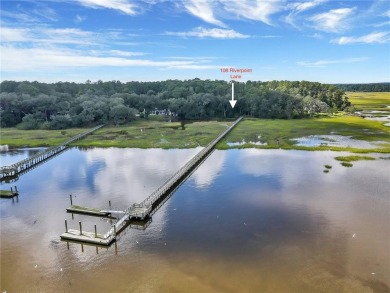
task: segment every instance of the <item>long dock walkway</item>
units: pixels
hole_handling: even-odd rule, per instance
[[[146,221],[165,200],[169,194],[173,192],[211,153],[214,149],[217,143],[225,136],[241,121],[243,117],[239,117],[237,120],[189,161],[164,183],[144,200],[141,203],[132,205],[125,210],[123,215],[112,227],[107,233],[99,237],[90,237],[91,232],[86,232],[70,229],[61,235],[62,239],[106,245],[110,245],[116,238],[119,231],[123,230],[128,223],[132,221]]]
[[[104,126],[102,124],[91,129],[84,133],[75,136],[67,140],[61,144],[57,146],[48,148],[44,151],[40,152],[33,156],[18,162],[9,166],[5,166],[0,168],[0,181],[14,178],[21,174],[25,173],[28,170],[34,168],[45,161],[57,155],[66,149],[68,145],[84,137],[102,127]]]

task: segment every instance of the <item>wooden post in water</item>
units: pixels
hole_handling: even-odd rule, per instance
[[[13,188],[11,186],[11,192],[13,195]]]
[[[116,225],[114,223],[114,237],[116,238],[117,233],[116,229]]]
[[[81,236],[82,234],[82,224],[83,223],[79,222],[80,234]]]
[[[66,234],[68,232],[68,228],[67,221],[65,218],[65,228]]]
[[[96,224],[94,225],[95,231],[95,238],[97,238],[97,228]]]
[[[113,209],[111,207],[111,200],[109,200],[109,210]]]
[[[73,205],[72,200],[72,195],[70,193],[70,201],[71,205]]]
[[[13,186],[15,187],[15,192],[18,193],[17,186]]]

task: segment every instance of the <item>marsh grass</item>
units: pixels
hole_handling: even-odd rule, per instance
[[[351,167],[354,165],[352,163],[346,162],[342,162],[341,165],[345,167]]]
[[[269,148],[274,149],[274,148],[308,150],[323,150],[344,151],[359,152],[364,153],[373,152],[390,153],[390,144],[384,144],[374,149],[362,149],[351,147],[320,146],[314,147],[297,146],[292,139],[313,135],[329,135],[336,134],[345,136],[349,136],[355,139],[369,141],[379,141],[390,142],[390,127],[384,126],[381,122],[368,120],[354,116],[336,116],[334,117],[325,117],[308,119],[290,120],[281,120],[259,119],[246,118],[233,129],[216,147],[221,149],[236,148],[261,148],[265,149]],[[268,144],[259,146],[248,143],[233,147],[228,147],[227,142],[251,141],[260,136],[260,142],[265,142]]]
[[[349,100],[354,106],[358,111],[376,110],[387,111],[390,115],[390,108],[386,107],[390,105],[390,92],[347,92],[346,95],[348,96]]]
[[[9,148],[22,147],[43,147],[54,146],[58,145],[62,143],[68,139],[78,134],[86,132],[89,128],[78,128],[68,129],[64,132],[63,130],[20,130],[16,128],[0,128],[0,144],[9,146]]]
[[[338,156],[334,158],[336,159],[336,160],[344,162],[348,162],[364,160],[375,160],[375,158],[370,156]]]
[[[226,122],[214,121],[186,123],[183,128],[181,123],[175,122],[166,122],[151,120],[140,120],[125,126],[113,127],[104,127],[81,140],[76,142],[74,145],[81,146],[110,147],[156,148],[191,148],[206,145],[216,137],[232,123]]]

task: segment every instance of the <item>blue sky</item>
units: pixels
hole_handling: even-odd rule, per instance
[[[66,81],[84,82],[88,80],[152,81],[156,80],[202,78],[230,80],[230,74],[221,73],[220,68],[252,68],[252,73],[243,74],[241,81],[252,80],[304,80],[334,83],[390,82],[390,1],[355,1],[311,0],[307,1],[219,0],[91,0],[5,1],[1,0],[1,80],[24,80],[49,82]]]

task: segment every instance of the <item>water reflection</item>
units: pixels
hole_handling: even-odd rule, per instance
[[[47,148],[20,148],[18,149],[11,149],[5,152],[2,152],[0,156],[0,164],[2,167],[11,165],[36,154],[45,150]]]
[[[389,165],[387,160],[356,162],[352,168],[342,167],[333,157],[347,153],[247,149],[243,150],[215,151],[188,179],[153,217],[151,225],[145,230],[125,229],[117,244],[107,249],[58,241],[63,230],[65,218],[76,227],[81,220],[86,230],[92,231],[96,223],[100,233],[111,225],[105,220],[83,216],[66,214],[65,209],[69,204],[69,193],[73,194],[75,204],[94,207],[108,207],[108,200],[112,201],[113,208],[122,208],[142,200],[194,155],[199,149],[183,150],[110,149],[70,150],[24,175],[17,183],[20,194],[18,203],[7,200],[0,200],[1,234],[1,291],[20,292],[219,292],[389,292],[390,261],[388,224],[390,220],[389,185]],[[328,174],[323,173],[325,163],[333,166]]]

